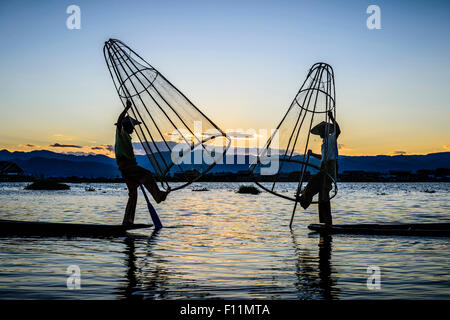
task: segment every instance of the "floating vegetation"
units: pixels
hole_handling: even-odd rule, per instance
[[[71,186],[61,183],[59,183],[53,180],[49,180],[45,179],[46,180],[39,180],[32,183],[28,185],[23,189],[27,190],[69,190]]]
[[[238,190],[237,193],[246,194],[252,194],[256,195],[260,193],[261,191],[257,188],[253,186],[249,185],[241,185]]]
[[[428,193],[434,193],[437,191],[429,189],[425,189],[424,191],[423,189],[423,192]]]
[[[93,187],[91,186],[87,187],[85,187],[85,191],[91,191],[89,192],[95,191],[97,190]]]
[[[193,192],[197,192],[210,191],[210,190],[205,187],[201,188],[193,188],[192,190]]]

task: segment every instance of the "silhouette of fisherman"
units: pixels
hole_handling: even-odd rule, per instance
[[[337,139],[341,132],[339,126],[335,120],[331,111],[328,111],[328,115],[332,123],[323,121],[310,130],[312,134],[319,135],[322,139],[321,154],[316,154],[311,151],[313,150],[308,150],[309,155],[321,160],[320,171],[310,178],[307,185],[298,199],[301,206],[305,209],[307,209],[311,203],[315,194],[319,193],[319,215],[321,222],[328,224],[332,224],[331,218],[331,214],[329,206],[329,193],[332,188],[332,178],[336,180],[337,172],[337,157],[338,153],[337,144]]]
[[[116,124],[116,134],[115,151],[116,161],[123,178],[124,178],[128,189],[129,196],[122,225],[130,225],[134,223],[135,212],[137,201],[137,190],[140,184],[144,185],[158,204],[166,199],[168,192],[164,192],[159,189],[152,173],[148,170],[137,165],[136,159],[133,151],[131,134],[134,132],[134,126],[140,124],[140,122],[126,115],[131,106],[131,102],[127,99],[126,107],[119,117]]]

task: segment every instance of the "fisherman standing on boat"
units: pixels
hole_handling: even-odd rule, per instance
[[[156,202],[159,203],[166,199],[168,192],[164,192],[159,189],[152,173],[148,170],[137,165],[136,159],[134,153],[130,136],[134,130],[134,126],[140,124],[140,122],[126,115],[128,111],[132,106],[131,102],[127,99],[126,107],[118,118],[116,125],[116,134],[115,151],[116,161],[123,178],[124,178],[128,189],[129,196],[122,225],[130,225],[134,223],[135,212],[137,201],[137,190],[140,184],[145,186],[152,195]]]
[[[309,150],[308,151],[309,155],[321,160],[321,164],[320,171],[311,177],[307,185],[298,199],[301,206],[305,209],[307,209],[311,203],[315,194],[319,193],[319,216],[320,222],[327,224],[332,224],[331,212],[329,198],[329,192],[331,191],[333,179],[336,181],[337,173],[337,154],[338,156],[337,139],[341,132],[339,126],[335,120],[331,111],[328,111],[328,115],[332,123],[323,121],[310,130],[312,134],[319,135],[322,139],[321,154],[316,154]]]

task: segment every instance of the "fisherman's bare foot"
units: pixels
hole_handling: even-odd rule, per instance
[[[122,223],[122,226],[126,226],[124,227],[130,226],[134,224],[133,221],[125,221],[125,219]]]
[[[165,191],[161,192],[160,193],[159,198],[155,201],[158,203],[159,203],[166,200],[167,196],[169,192]]]
[[[307,209],[309,206],[309,204],[307,200],[306,200],[304,195],[302,194],[301,196],[297,198],[297,200],[300,204],[303,209]]]

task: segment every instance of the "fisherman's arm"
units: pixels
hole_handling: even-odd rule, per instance
[[[127,100],[126,105],[126,107],[119,116],[117,122],[118,129],[122,127],[122,121],[126,115],[128,111],[131,107],[132,105],[130,101],[131,100]]]
[[[341,131],[339,126],[335,119],[334,119],[332,111],[328,111],[328,115],[330,119],[333,123],[335,127],[336,131],[336,138],[340,135]]]
[[[313,153],[312,150],[308,150],[309,157],[310,156],[311,156],[320,160],[322,159],[321,155],[319,154]]]

